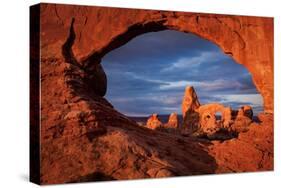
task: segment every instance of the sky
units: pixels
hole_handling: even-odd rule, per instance
[[[106,97],[117,110],[129,116],[147,116],[153,113],[162,114],[169,114],[173,112],[181,113],[181,104],[184,92],[186,86],[193,86],[199,98],[200,103],[204,104],[217,102],[236,109],[243,105],[252,105],[255,114],[263,110],[263,101],[261,96],[257,91],[252,81],[251,75],[245,67],[237,63],[229,56],[223,53],[219,47],[210,41],[201,38],[193,34],[169,30],[146,33],[134,38],[126,44],[108,53],[102,60],[102,65],[106,73],[108,81],[108,87]]]

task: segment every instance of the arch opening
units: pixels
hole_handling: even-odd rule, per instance
[[[148,116],[154,113],[166,115],[162,119],[166,122],[168,114],[175,112],[181,115],[180,107],[184,93],[184,88],[189,85],[195,87],[202,104],[218,102],[236,109],[244,105],[252,105],[256,114],[263,111],[262,98],[252,81],[251,75],[246,68],[239,64],[228,55],[226,54],[215,44],[194,34],[160,28],[158,32],[150,32],[136,37],[121,47],[111,51],[102,58],[102,65],[108,78],[108,91],[105,96],[119,111],[128,116]],[[150,107],[162,100],[162,106]],[[145,85],[149,86],[152,90],[148,91]],[[160,108],[166,110],[159,110]]]

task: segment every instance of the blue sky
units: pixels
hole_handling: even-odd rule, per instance
[[[169,114],[174,111],[181,115],[181,104],[185,86],[194,86],[201,104],[218,102],[236,109],[242,105],[250,105],[254,108],[254,112],[257,113],[263,110],[261,96],[257,91],[252,81],[250,73],[241,65],[237,63],[230,57],[224,54],[218,46],[211,42],[194,35],[170,30],[165,31],[146,33],[135,38],[123,46],[110,52],[103,58],[102,63],[108,79],[108,88],[106,97],[113,105],[117,109],[121,112],[129,116],[146,116],[153,113],[164,114]]]

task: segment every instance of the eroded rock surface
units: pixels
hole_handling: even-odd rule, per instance
[[[196,93],[194,87],[191,86],[187,86],[185,90],[183,99],[182,104],[182,110],[183,118],[187,117],[188,119],[189,114],[187,113],[198,111],[196,110],[200,107],[200,103]]]
[[[227,54],[231,56],[239,63],[245,66],[253,76],[253,81],[263,97],[264,101],[264,108],[266,112],[273,112],[273,18],[268,18],[241,16],[234,16],[211,14],[190,13],[169,11],[138,10],[130,9],[111,8],[67,5],[41,4],[41,23],[42,27],[41,36],[42,55],[46,58],[63,58],[61,51],[61,47],[69,36],[70,24],[74,18],[73,31],[76,37],[72,47],[73,52],[73,56],[81,66],[86,67],[86,70],[94,69],[96,65],[106,53],[114,49],[123,45],[134,37],[143,33],[168,29],[173,29],[188,33],[189,32],[211,41],[218,45]],[[87,77],[92,75],[88,73]]]
[[[217,172],[238,172],[259,171],[263,169],[273,169],[273,116],[269,114],[261,114],[258,116],[261,121],[261,124],[252,123],[249,127],[248,132],[240,133],[237,139],[232,139],[221,143],[217,141],[212,141],[213,145],[210,145],[210,154],[215,158],[218,165]]]
[[[198,130],[199,126],[199,115],[197,111],[200,106],[200,102],[199,101],[196,93],[193,87],[191,86],[187,86],[185,90],[185,91],[182,103],[183,124],[183,128],[187,129],[190,133],[194,132],[194,131]]]
[[[105,75],[102,69],[102,57],[107,53],[123,45],[136,36],[148,32],[172,29],[196,34],[217,44],[226,53],[230,55],[239,63],[245,66],[253,76],[254,82],[264,99],[264,107],[266,112],[273,113],[273,19],[267,18],[202,14],[165,11],[137,10],[97,7],[46,4],[41,4],[40,34],[41,42],[41,115],[41,149],[40,153],[41,169],[40,180],[42,184],[89,181],[98,180],[131,179],[170,176],[232,172],[273,170],[273,119],[272,114],[265,114],[261,116],[262,126],[250,126],[248,132],[240,133],[238,138],[229,140],[222,143],[170,134],[141,127],[117,111],[113,107],[103,96],[107,88]],[[190,120],[198,119],[198,114],[190,113],[195,116]],[[192,111],[199,106],[199,102],[195,106],[191,106]]]
[[[252,107],[247,105],[248,106],[242,106],[238,111],[238,115],[236,116],[240,117],[244,116],[249,118],[250,119],[254,118],[253,117],[253,112]]]
[[[187,86],[189,87],[186,87],[183,99],[182,106],[183,117],[184,119],[183,124],[183,128],[186,129],[191,133],[201,131],[208,134],[211,134],[217,131],[221,128],[229,128],[232,123],[233,123],[232,116],[232,109],[229,107],[224,107],[223,105],[216,103],[210,104],[200,105],[195,89],[193,87]],[[217,120],[216,113],[218,113],[218,111],[221,115],[221,120]]]
[[[221,128],[229,128],[232,122],[232,114],[231,116],[232,111],[230,107],[224,107],[223,105],[216,103],[211,103],[213,104],[208,104],[200,106],[197,111],[199,114],[200,119],[199,121],[200,129],[204,132],[208,134],[214,133],[215,132]],[[216,117],[216,113],[218,113],[218,111],[221,115],[221,120],[218,120],[218,117]]]

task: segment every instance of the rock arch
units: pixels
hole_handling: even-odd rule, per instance
[[[205,174],[225,172],[230,168],[238,172],[258,170],[273,170],[273,115],[263,113],[260,117],[264,126],[255,126],[240,138],[222,143],[216,142],[212,148],[204,148],[191,140],[184,142],[174,137],[137,126],[132,121],[115,110],[106,100],[103,96],[103,92],[106,88],[106,78],[99,63],[105,52],[121,45],[119,37],[126,38],[128,33],[128,28],[133,28],[130,32],[136,30],[140,31],[140,27],[154,25],[184,32],[191,32],[212,41],[221,47],[225,53],[232,55],[235,60],[245,66],[252,73],[255,84],[264,98],[266,112],[273,112],[273,18],[263,18],[175,12],[81,6],[46,4],[40,4],[40,33],[31,33],[40,36],[40,94],[42,98],[39,106],[34,106],[35,110],[40,110],[42,118],[40,124],[33,121],[31,126],[40,126],[40,140],[36,140],[41,144],[38,154],[40,163],[40,182],[44,184],[70,182],[86,177],[95,173],[107,175],[115,179],[128,179],[127,173],[133,173],[132,178],[157,177],[158,171],[168,166],[140,161],[144,169],[151,169],[146,172],[142,170],[136,171],[134,167],[130,165],[125,168],[119,168],[119,160],[124,160],[123,153],[129,153],[124,162],[129,164],[142,154],[147,159],[157,159],[176,165],[175,171],[176,175],[197,174]],[[167,155],[165,141],[173,146],[182,145],[184,147],[170,147],[172,155]],[[31,56],[36,55],[38,49],[37,45],[31,43]],[[105,146],[117,154],[110,157],[104,150]],[[161,145],[154,147],[157,139],[161,140]],[[103,137],[110,141],[105,145]],[[113,174],[116,169],[120,169],[120,173]],[[230,156],[229,161],[225,161],[226,156]],[[258,139],[251,139],[254,134]],[[180,166],[173,161],[180,161]],[[33,64],[38,63],[34,57]],[[32,94],[37,93],[33,87]],[[265,160],[261,160],[264,156],[268,156]],[[201,154],[194,157],[193,153]],[[123,145],[128,146],[124,151]],[[131,146],[136,153],[132,153]],[[111,142],[115,139],[119,142]],[[168,172],[166,176],[172,176]],[[242,160],[240,154],[244,156]],[[210,169],[210,160],[212,164]],[[94,152],[91,148],[95,148]]]
[[[252,75],[253,81],[264,100],[264,111],[273,113],[273,18],[268,18],[207,14],[166,11],[143,10],[129,9],[80,6],[80,7],[60,5],[44,4],[41,7],[42,19],[41,23],[42,27],[49,26],[44,29],[44,36],[41,43],[43,52],[51,49],[52,53],[48,53],[45,57],[51,54],[59,57],[63,57],[64,53],[59,53],[63,44],[70,39],[72,30],[75,37],[68,49],[70,56],[64,57],[66,59],[75,60],[79,66],[83,71],[83,79],[82,87],[92,88],[93,92],[100,96],[104,95],[106,91],[106,78],[101,67],[99,65],[103,56],[110,51],[123,45],[136,36],[148,32],[158,31],[166,29],[171,29],[194,34],[211,41],[219,46],[223,52],[233,57],[236,62],[245,66]],[[75,24],[70,24],[72,19],[75,19]]]
[[[199,107],[197,111],[199,114],[199,119],[200,125],[203,130],[207,128],[214,128],[212,129],[218,128],[216,121],[217,121],[216,114],[216,112],[220,112],[221,114],[221,123],[223,124],[219,125],[226,128],[228,128],[231,122],[232,118],[232,111],[230,107],[226,107],[220,104],[216,103],[209,103],[211,104],[206,104]]]

